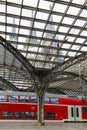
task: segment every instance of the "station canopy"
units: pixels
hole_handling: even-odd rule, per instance
[[[0,36],[4,38],[8,44],[13,46],[20,53],[24,56],[30,64],[34,67],[36,71],[44,73],[53,71],[54,76],[56,73],[56,77],[51,81],[49,86],[46,92],[71,95],[79,95],[85,93],[86,95],[87,65],[87,9],[87,0],[0,0]],[[25,67],[23,63],[5,47],[0,44],[0,89],[3,90],[29,91],[30,92],[34,91],[33,82],[31,76],[27,72]],[[0,39],[0,43],[2,42]]]

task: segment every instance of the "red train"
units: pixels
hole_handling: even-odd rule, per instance
[[[45,101],[44,108],[44,120],[59,121],[87,121],[87,101],[83,102],[82,99],[74,98],[64,98],[66,97],[60,98],[52,97],[48,97],[43,101]],[[0,95],[0,120],[37,120],[37,107],[36,98],[31,96],[25,96],[25,98],[24,98],[20,96],[4,95]]]

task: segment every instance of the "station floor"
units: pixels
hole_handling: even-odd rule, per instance
[[[87,123],[66,123],[52,122],[48,122],[44,124],[46,125],[42,126],[38,126],[36,122],[0,122],[0,130],[87,130]]]

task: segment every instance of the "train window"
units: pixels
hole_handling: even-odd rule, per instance
[[[29,97],[27,96],[20,96],[20,102],[29,102]]]
[[[2,112],[2,118],[12,118],[12,112]]]
[[[84,112],[87,113],[87,107],[83,107]]]
[[[31,102],[33,103],[37,103],[37,99],[34,95],[34,97],[31,97]]]
[[[24,112],[14,112],[14,118],[24,118]]]
[[[46,114],[46,118],[49,119],[54,119],[55,115],[53,112],[47,112]]]
[[[10,95],[9,96],[9,102],[18,102],[18,96]]]
[[[54,104],[58,104],[58,98],[53,97],[51,98],[50,99],[51,103]]]
[[[49,98],[44,98],[44,103],[49,103]]]
[[[74,111],[72,106],[71,111],[71,116],[74,117]]]
[[[3,102],[7,101],[7,99],[6,95],[0,95],[0,101],[4,101]]]
[[[25,112],[26,119],[27,118],[34,118],[34,112]]]
[[[77,107],[76,110],[77,111],[76,114],[77,112],[77,117],[79,117],[79,109]]]

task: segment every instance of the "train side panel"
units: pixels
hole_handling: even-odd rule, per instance
[[[4,120],[8,119],[7,120],[11,119],[10,120],[16,119],[18,120],[21,119],[19,120],[23,119],[27,119],[29,120],[33,119],[31,120],[36,120],[37,106],[37,104],[27,104],[23,103],[25,104],[21,103],[0,103],[0,119],[2,120],[6,119]]]
[[[87,106],[82,106],[82,117],[83,121],[87,121]]]
[[[52,118],[46,115],[47,114],[52,114],[53,113],[54,114],[53,119],[54,120],[64,120],[68,118],[68,107],[67,106],[59,105],[54,105],[50,104],[52,105],[45,105],[44,109],[45,113],[45,119],[51,120]]]

